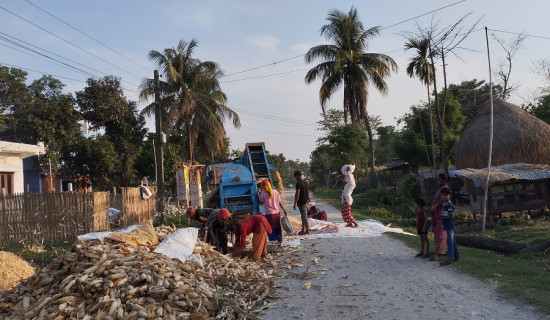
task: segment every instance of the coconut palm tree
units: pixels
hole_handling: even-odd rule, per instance
[[[430,39],[425,37],[419,39],[409,38],[405,44],[405,50],[414,49],[416,54],[413,58],[411,58],[406,70],[407,73],[411,78],[417,76],[421,82],[426,85],[428,98],[428,104],[430,119],[430,125],[432,152],[432,168],[435,173],[436,168],[435,153],[432,113],[431,102],[430,87],[433,83],[435,78],[435,68],[430,59],[435,53],[430,50]]]
[[[194,147],[199,139],[204,145],[214,149],[207,153],[214,153],[222,149],[223,145],[227,143],[225,137],[224,120],[229,119],[235,127],[240,127],[240,120],[237,114],[226,105],[227,98],[221,89],[219,82],[219,78],[223,77],[223,73],[217,64],[211,61],[202,62],[192,56],[194,50],[197,46],[197,42],[193,39],[188,43],[182,40],[176,48],[168,48],[161,52],[152,49],[149,54],[149,59],[155,61],[163,73],[163,79],[160,83],[159,88],[161,95],[161,102],[163,125],[163,130],[166,134],[177,133],[187,135],[189,146],[189,160],[194,161]],[[154,83],[152,79],[147,79],[142,82],[140,97],[145,100],[154,95]],[[148,115],[154,114],[154,103],[145,108],[142,112]]]
[[[394,60],[387,55],[383,54],[366,52],[369,40],[379,34],[380,27],[375,27],[365,30],[358,16],[356,8],[352,7],[347,14],[337,10],[330,11],[327,18],[329,23],[321,27],[321,35],[325,36],[331,43],[312,47],[305,56],[306,63],[311,63],[318,59],[322,62],[307,72],[305,79],[306,83],[310,84],[318,78],[323,79],[319,94],[320,103],[324,113],[327,102],[336,91],[343,85],[344,89],[343,107],[345,124],[350,117],[352,124],[365,124],[369,140],[371,163],[370,161],[371,172],[377,185],[378,181],[374,168],[375,164],[374,157],[373,134],[367,110],[368,90],[371,83],[381,94],[387,94],[388,88],[384,79],[390,75],[391,71],[396,72],[398,67]]]

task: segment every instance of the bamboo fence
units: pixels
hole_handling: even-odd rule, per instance
[[[113,226],[109,217],[109,208],[115,208],[121,211],[121,218],[115,227],[124,227],[142,222],[149,219],[153,219],[156,208],[156,190],[152,188],[153,196],[142,200],[140,188],[122,188],[122,192],[118,195],[107,192],[79,193],[74,192],[52,193],[28,193],[13,195],[0,196],[0,243],[11,244],[19,244],[58,241],[74,241],[78,235],[100,231],[111,231]]]

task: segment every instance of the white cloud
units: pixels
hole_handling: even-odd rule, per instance
[[[277,50],[278,44],[280,43],[280,39],[277,37],[271,35],[263,34],[259,34],[257,35],[247,36],[247,41],[253,46],[269,52],[270,53],[275,53]]]

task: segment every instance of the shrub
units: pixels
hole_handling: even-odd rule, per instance
[[[380,207],[375,207],[369,206],[360,213],[372,218],[383,219],[387,219],[393,217],[393,213],[390,211],[384,208]]]
[[[408,174],[403,180],[401,188],[399,190],[402,195],[411,199],[414,199],[422,196],[421,188],[414,174]]]

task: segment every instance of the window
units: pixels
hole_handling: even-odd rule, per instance
[[[0,172],[0,186],[1,190],[5,192],[5,194],[13,194],[13,173],[11,172]]]

